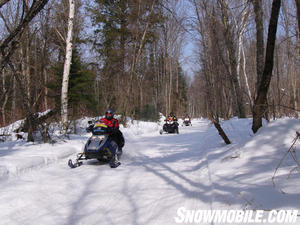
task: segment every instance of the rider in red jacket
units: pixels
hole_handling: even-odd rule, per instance
[[[114,118],[114,111],[110,109],[107,109],[105,113],[105,117],[100,119],[100,121],[98,122],[106,124],[109,128],[109,130],[111,137],[115,140],[118,145],[120,153],[122,150],[123,145],[124,147],[124,139],[123,135],[119,129],[119,124],[118,120]]]
[[[110,110],[107,110],[106,114],[105,112],[105,117],[100,119],[100,123],[104,123],[105,124],[109,127],[113,129],[119,129],[119,123],[117,119],[113,118],[113,113],[110,112]]]

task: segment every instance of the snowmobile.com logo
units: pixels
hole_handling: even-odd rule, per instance
[[[176,223],[191,223],[195,224],[210,223],[208,224],[215,223],[237,223],[244,224],[251,223],[249,224],[266,223],[296,223],[298,212],[298,210],[273,210],[269,211],[259,210],[189,210],[184,207],[180,207],[177,211],[177,215],[178,216],[174,217]]]

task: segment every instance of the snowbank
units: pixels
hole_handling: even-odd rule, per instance
[[[262,209],[266,210],[275,209],[299,209],[300,192],[299,188],[300,182],[300,176],[299,171],[290,172],[296,166],[296,162],[291,157],[287,157],[275,177],[274,187],[272,180],[276,167],[279,165],[280,161],[291,145],[297,131],[300,131],[300,120],[286,118],[270,122],[269,124],[260,129],[258,133],[254,135],[247,129],[249,133],[238,130],[244,127],[249,127],[251,121],[243,120],[231,120],[224,124],[226,130],[235,141],[233,145],[225,147],[208,154],[209,167],[212,171],[212,180],[215,185],[215,199],[225,199],[230,204],[232,208],[239,208],[243,204],[245,209]],[[228,209],[227,205],[223,205],[215,201],[214,206]],[[298,141],[298,155],[300,146]],[[247,136],[252,137],[247,140]]]

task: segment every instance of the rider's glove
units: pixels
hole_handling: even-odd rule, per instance
[[[93,125],[90,125],[90,126],[86,128],[87,133],[88,132],[91,132],[93,128]]]

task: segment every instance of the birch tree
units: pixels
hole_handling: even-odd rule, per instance
[[[62,83],[61,98],[61,117],[64,131],[66,132],[68,128],[68,94],[69,76],[71,63],[73,43],[72,44],[73,36],[73,26],[75,11],[75,0],[69,0],[69,11],[68,26],[68,30],[66,42],[66,54],[64,66],[63,77]]]

